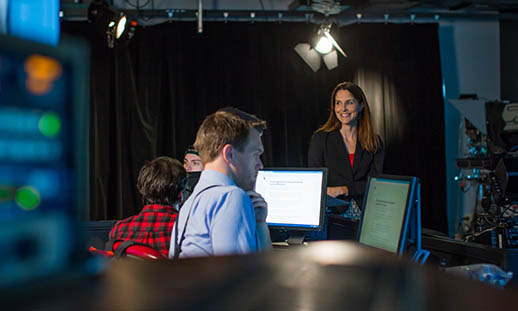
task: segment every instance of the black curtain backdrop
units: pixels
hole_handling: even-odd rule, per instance
[[[265,166],[306,166],[310,136],[328,117],[331,91],[337,83],[348,80],[358,83],[366,92],[376,125],[386,144],[385,173],[418,176],[422,183],[422,220],[425,227],[447,232],[445,193],[444,119],[437,24],[359,24],[342,27],[334,36],[349,56],[348,60],[340,56],[340,66],[330,72],[324,67],[315,74],[292,49],[297,43],[306,42],[316,29],[315,25],[300,23],[204,23],[204,34],[196,34],[194,23],[174,22],[139,29],[128,47],[109,50],[102,36],[96,34],[89,23],[65,22],[62,26],[63,32],[87,38],[91,45],[92,181],[92,204],[90,214],[92,220],[119,219],[136,213],[142,208],[135,187],[137,173],[144,162],[164,154],[182,160],[184,148],[193,143],[197,129],[205,116],[224,106],[234,106],[268,120],[269,127],[262,138],[265,148],[263,160]]]
[[[516,74],[518,71],[518,58],[516,57],[518,50],[518,22],[514,21],[500,21],[500,57],[501,89],[501,100],[508,100],[511,102],[518,102],[518,75]]]

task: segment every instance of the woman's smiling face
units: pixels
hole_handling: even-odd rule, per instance
[[[346,90],[339,90],[336,94],[334,102],[334,107],[335,115],[342,125],[355,125],[359,115],[363,108],[363,105],[359,103],[357,99],[353,95],[350,91]]]

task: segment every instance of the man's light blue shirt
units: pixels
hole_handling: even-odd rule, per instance
[[[201,173],[200,178],[191,195],[181,208],[175,227],[178,226],[178,238],[179,240],[185,227],[185,232],[181,246],[180,258],[187,257],[193,257],[234,254],[243,254],[258,251],[258,245],[256,235],[256,225],[254,209],[251,200],[244,190],[238,187],[228,176],[213,170],[206,170]],[[169,253],[170,258],[174,258],[175,244],[175,229],[173,229]],[[186,220],[189,213],[190,215],[187,221],[188,225],[186,227]]]

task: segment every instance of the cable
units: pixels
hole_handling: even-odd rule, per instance
[[[491,228],[488,228],[480,232],[474,233],[473,233],[470,235],[469,236],[473,237],[477,237],[482,234],[486,232],[488,232],[494,229],[494,227],[489,227]]]
[[[261,7],[264,12],[265,10],[265,9],[264,5],[263,0],[260,0]]]
[[[492,219],[488,219],[489,214],[485,214],[484,216],[483,214],[484,221],[490,225],[491,226],[493,226],[497,224],[498,220],[498,217],[497,219],[491,218]]]
[[[514,206],[513,204],[509,204],[502,212],[498,217],[499,218],[501,218],[505,213],[507,211]],[[512,211],[514,214],[518,214],[518,212],[517,211],[513,209]]]

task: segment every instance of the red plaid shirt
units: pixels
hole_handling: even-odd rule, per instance
[[[112,229],[109,236],[110,240],[130,240],[149,245],[156,249],[167,257],[168,255],[172,230],[178,214],[176,210],[171,206],[155,205],[146,205],[138,215],[132,216],[122,220],[118,221]]]

